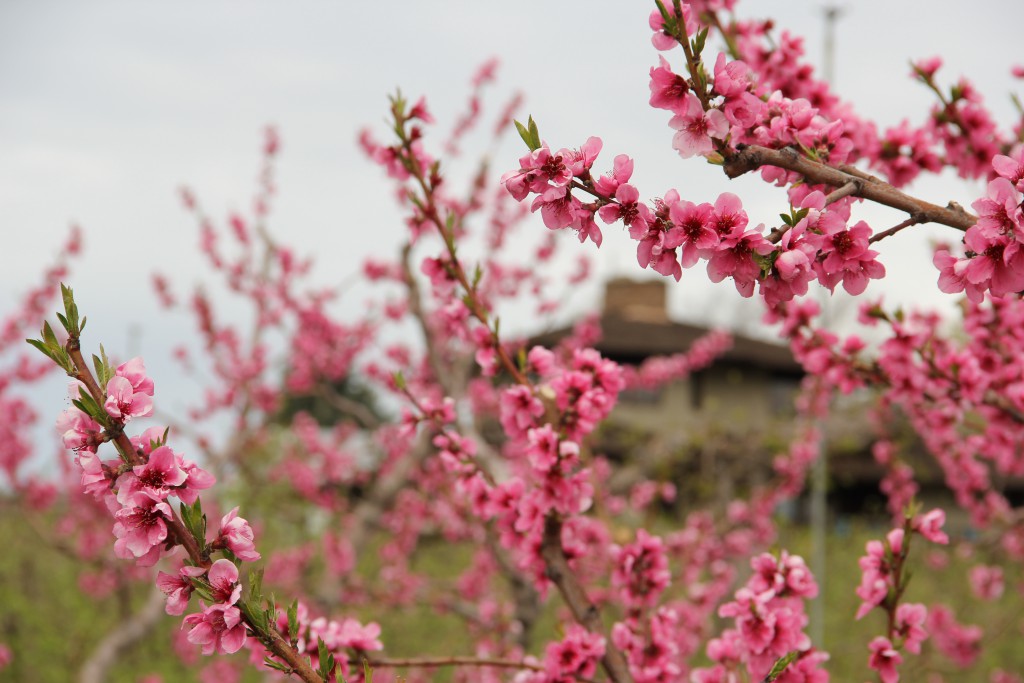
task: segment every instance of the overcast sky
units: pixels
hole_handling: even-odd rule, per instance
[[[743,196],[753,223],[775,221],[786,200],[751,177],[730,183],[699,159],[681,160],[672,149],[667,113],[647,107],[649,67],[657,63],[646,21],[653,2],[563,0],[390,2],[264,1],[153,2],[1,0],[0,9],[0,311],[36,277],[74,221],[85,229],[86,255],[75,264],[72,282],[96,334],[111,348],[124,348],[129,323],[142,325],[141,349],[152,356],[186,335],[155,313],[147,276],[155,267],[191,284],[204,278],[194,223],[180,208],[176,190],[183,183],[193,186],[214,218],[247,208],[257,168],[260,132],[266,123],[278,125],[283,141],[272,230],[299,250],[318,255],[317,282],[343,282],[369,253],[390,255],[401,238],[401,223],[389,203],[389,184],[357,151],[354,139],[361,126],[376,126],[382,137],[387,94],[399,87],[412,98],[424,93],[445,132],[465,102],[469,77],[484,58],[498,57],[503,65],[490,102],[492,113],[513,91],[522,90],[544,137],[554,146],[576,146],[592,134],[604,138],[603,169],[623,151],[636,157],[635,180],[644,196],[657,197],[673,186],[694,201],[712,200],[726,188]],[[1024,4],[1017,0],[904,2],[861,0],[847,3],[837,31],[836,82],[842,96],[884,127],[907,117],[919,123],[931,101],[928,91],[908,78],[908,60],[943,54],[945,82],[962,74],[972,77],[1004,124],[1012,119],[1010,64],[1024,62],[1020,39]],[[942,228],[898,236],[881,244],[882,260],[892,275],[886,296],[933,303],[950,300],[937,293],[927,243],[930,235],[957,237]],[[677,316],[722,322],[738,319],[730,282],[710,287],[700,266],[671,289]],[[822,2],[758,0],[738,3],[740,15],[775,16],[777,25],[807,36],[810,59],[821,63]],[[610,228],[596,260],[601,275],[641,275],[634,261],[635,246],[621,230]],[[942,205],[953,198],[967,206],[982,188],[950,179],[912,187],[913,192]],[[496,170],[513,168],[523,146],[511,137],[493,158]],[[890,212],[863,213],[879,231],[901,220]],[[598,288],[592,287],[579,298],[580,308],[597,306]]]

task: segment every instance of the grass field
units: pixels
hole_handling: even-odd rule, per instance
[[[145,598],[147,587],[137,587],[128,600],[93,601],[78,590],[75,560],[41,542],[37,535],[23,525],[11,507],[1,506],[0,527],[0,642],[6,642],[14,652],[14,662],[0,673],[0,682],[61,683],[75,679],[84,660],[117,620]],[[993,667],[1013,672],[1024,671],[1024,650],[1021,646],[1022,599],[1017,589],[1023,579],[1019,567],[1008,571],[1006,593],[998,604],[980,601],[970,594],[965,571],[980,558],[968,560],[949,550],[946,570],[930,569],[921,551],[912,561],[915,574],[905,599],[911,602],[943,602],[954,608],[961,623],[979,624],[986,630],[986,646],[977,665],[966,670],[957,669],[927,644],[921,657],[908,657],[903,669],[905,681],[931,681],[926,671],[944,671],[946,681],[986,682]],[[835,532],[828,538],[828,569],[824,577],[825,647],[831,654],[832,681],[869,681],[866,642],[884,630],[883,614],[874,612],[858,623],[851,620],[859,602],[853,592],[860,575],[857,562],[868,539],[881,537],[886,528],[853,524],[842,533]],[[380,622],[389,655],[470,654],[464,629],[456,617],[435,614],[425,608],[377,614],[371,605],[355,608],[358,617]],[[160,674],[166,683],[199,681],[195,668],[186,668],[171,651],[171,639],[181,623],[180,618],[162,616],[152,635],[121,659],[110,680],[114,683],[135,683],[148,674]],[[415,561],[416,569],[432,576],[450,577],[469,560],[471,550],[440,542],[425,544]],[[811,539],[805,527],[783,527],[779,545],[807,558]],[[538,626],[541,632],[552,629],[551,609]],[[391,673],[380,672],[377,682],[394,680]],[[249,673],[243,680],[254,681],[260,677]],[[437,681],[449,678],[438,672]],[[200,664],[213,661],[199,657]],[[916,550],[928,551],[919,543]]]

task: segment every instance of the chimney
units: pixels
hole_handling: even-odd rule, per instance
[[[667,289],[663,280],[647,280],[639,281],[626,278],[614,278],[607,282],[605,288],[605,298],[602,316],[622,319],[656,323],[668,323],[667,304]]]

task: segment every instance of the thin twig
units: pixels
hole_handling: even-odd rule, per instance
[[[874,235],[869,239],[869,243],[874,243],[891,236],[899,232],[907,227],[925,222],[920,216],[912,215],[911,217],[893,227]]]

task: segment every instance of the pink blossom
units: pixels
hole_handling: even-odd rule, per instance
[[[181,567],[177,576],[160,571],[157,576],[156,583],[158,587],[167,597],[165,612],[170,615],[182,615],[187,608],[194,587],[190,579],[204,575],[205,571],[202,567],[190,566],[186,565]]]
[[[615,157],[613,161],[613,169],[610,175],[601,175],[594,183],[595,188],[603,197],[612,197],[620,185],[628,182],[632,174],[634,167],[634,162],[628,155],[620,154]]]
[[[942,57],[934,56],[933,57],[922,59],[912,64],[913,68],[911,75],[931,79],[943,63]]]
[[[669,215],[674,226],[666,234],[664,240],[666,248],[682,247],[681,262],[682,267],[690,267],[696,263],[701,253],[708,253],[719,243],[719,236],[714,227],[713,215],[714,207],[707,203],[696,205],[688,201],[679,201],[670,206]]]
[[[152,400],[149,395],[135,390],[129,380],[120,376],[115,376],[108,381],[106,389],[107,397],[104,407],[108,415],[125,423],[133,417],[144,417],[152,414],[153,410]]]
[[[683,158],[706,154],[714,150],[712,138],[722,139],[728,134],[729,124],[722,112],[716,109],[705,112],[699,99],[691,93],[686,96],[686,112],[676,114],[669,122],[669,126],[677,130],[673,138],[673,146]]]
[[[632,230],[646,230],[652,219],[650,212],[646,205],[639,202],[639,192],[631,184],[620,184],[615,192],[614,202],[602,206],[599,212],[601,219],[606,223],[610,224],[620,220]]]
[[[215,602],[227,605],[234,605],[241,595],[241,586],[238,581],[238,570],[235,564],[227,559],[218,559],[210,568],[208,574],[208,580],[210,584]]]
[[[997,174],[1008,181],[1017,191],[1024,192],[1024,147],[1018,147],[1010,156],[1002,155],[995,155],[992,160],[992,165]]]
[[[684,112],[687,105],[686,96],[690,89],[686,79],[682,76],[674,73],[671,69],[669,63],[663,57],[659,56],[660,67],[651,67],[649,85],[651,93],[649,102],[650,106],[675,112]]]
[[[548,644],[544,660],[545,672],[553,680],[560,680],[564,677],[575,679],[593,677],[598,663],[605,651],[605,639],[598,634],[592,633],[579,624],[571,624],[566,631],[564,638],[560,642]]]
[[[934,605],[929,611],[926,626],[932,637],[932,641],[938,650],[957,665],[961,667],[970,666],[977,658],[980,652],[980,642],[983,634],[981,628],[975,625],[962,625],[957,622],[951,609],[944,605]]]
[[[253,531],[246,519],[237,516],[238,507],[235,507],[221,519],[221,526],[216,543],[226,546],[233,554],[243,561],[255,561],[260,559],[260,555],[255,549]]]
[[[168,446],[161,446],[152,452],[147,463],[133,468],[138,488],[157,500],[167,498],[173,488],[184,484],[189,475],[179,465],[179,458]]]
[[[725,53],[719,53],[714,69],[714,90],[727,98],[733,98],[738,96],[750,87],[752,77],[749,67],[742,61],[738,60],[729,62]]]
[[[242,648],[247,638],[245,625],[242,621],[239,608],[229,605],[219,603],[209,606],[203,605],[203,612],[185,616],[184,625],[193,626],[188,634],[188,642],[203,645],[203,654],[208,655],[215,653],[224,654],[232,654]]]
[[[548,188],[549,184],[559,187],[567,185],[572,178],[572,174],[562,154],[552,154],[546,144],[520,158],[520,170],[507,173],[500,179],[510,194],[518,201],[522,201],[530,193],[542,193]]]
[[[649,14],[649,26],[655,32],[652,38],[652,44],[657,50],[664,51],[678,47],[678,43],[675,37],[664,31],[664,19],[659,10],[655,9]],[[683,26],[687,36],[693,36],[699,28],[689,3],[681,3]],[[676,17],[674,3],[663,3],[670,17]]]
[[[996,600],[1002,597],[1005,589],[1004,574],[1001,567],[995,566],[978,565],[971,568],[969,572],[969,579],[973,593],[977,597],[984,600]]]
[[[166,520],[171,517],[171,509],[166,503],[153,497],[142,491],[136,491],[132,493],[119,493],[118,501],[124,506],[114,514],[116,521],[113,530],[116,537],[115,552],[121,558],[138,558],[139,566],[152,566],[159,558],[161,548],[168,535]],[[128,474],[122,476],[135,476]]]
[[[195,463],[177,455],[178,465],[186,474],[185,482],[173,492],[185,504],[194,504],[200,490],[208,489],[216,483],[216,479],[212,474],[201,468]]]
[[[146,375],[144,363],[142,357],[136,357],[118,366],[115,371],[115,375],[127,379],[130,383],[134,392],[144,394],[150,396],[154,396],[154,385],[153,380]]]
[[[893,646],[888,638],[877,636],[869,645],[871,652],[868,663],[869,667],[877,671],[882,683],[897,683],[899,676],[896,666],[903,662],[901,654]]]
[[[772,245],[765,240],[759,226],[722,241],[710,257],[707,268],[708,275],[712,282],[720,282],[726,277],[732,276],[737,290],[741,295],[748,297],[752,295],[755,282],[760,271],[759,265],[754,260],[754,255],[764,256],[772,251]]]
[[[65,448],[76,451],[86,450],[95,451],[99,443],[103,428],[94,420],[76,407],[71,407],[61,413],[58,417],[56,423],[56,429],[60,433]]]
[[[914,520],[913,529],[931,542],[944,545],[949,543],[949,537],[942,529],[945,523],[945,512],[941,509],[935,509]]]
[[[922,642],[927,638],[928,634],[924,627],[927,617],[927,610],[923,604],[902,603],[898,606],[894,623],[896,632],[903,640],[903,647],[911,653],[920,654]]]
[[[940,272],[938,280],[938,287],[940,291],[952,294],[964,292],[970,302],[977,304],[984,300],[984,287],[973,283],[966,277],[966,269],[971,263],[970,259],[953,257],[947,249],[938,249],[933,256],[933,264]]]

